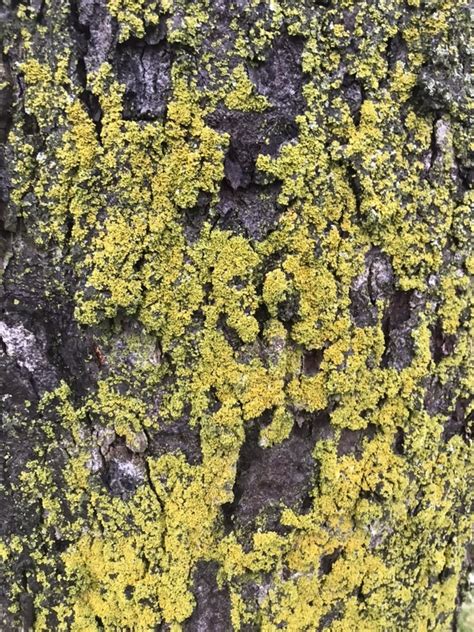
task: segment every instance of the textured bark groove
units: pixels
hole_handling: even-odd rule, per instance
[[[18,0],[0,6],[0,537],[0,630],[254,631],[467,630],[468,604],[458,617],[472,564],[469,542],[472,519],[472,368],[471,364],[472,186],[469,9],[467,1],[237,0]]]

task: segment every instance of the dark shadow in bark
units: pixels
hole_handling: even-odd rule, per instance
[[[16,222],[12,222],[7,213],[7,207],[9,199],[10,185],[10,179],[8,171],[8,164],[5,145],[12,123],[13,99],[14,99],[12,78],[10,68],[10,64],[7,56],[3,52],[0,59],[0,83],[6,82],[0,89],[0,228],[2,232],[0,234],[0,240],[8,239],[8,232],[14,231],[16,227]],[[0,242],[0,260],[3,253],[1,252],[3,244]]]
[[[414,342],[411,335],[413,328],[410,319],[412,313],[411,308],[411,303],[412,291],[405,291],[397,290],[393,295],[383,317],[382,324],[382,328],[385,340],[385,350],[381,362],[381,367],[392,367],[399,370],[410,365],[414,355]]]
[[[184,224],[184,233],[188,242],[193,243],[197,241],[199,237],[204,224],[210,217],[209,212],[210,208],[211,196],[208,192],[199,192],[196,205],[191,209],[186,209],[183,216]]]
[[[303,352],[303,374],[307,376],[312,376],[316,375],[319,371],[320,367],[323,357],[324,350],[320,349],[314,350],[307,350]]]
[[[300,510],[306,498],[307,504],[312,502],[307,497],[311,489],[315,473],[315,465],[312,453],[316,441],[322,438],[329,425],[329,417],[322,413],[318,415],[307,415],[302,424],[295,423],[290,436],[280,444],[263,449],[258,442],[261,424],[257,420],[249,423],[246,433],[246,439],[241,449],[237,469],[237,474],[234,486],[234,500],[223,507],[224,516],[228,529],[248,526],[263,512],[269,514],[270,524],[268,528],[278,529],[281,504]]]
[[[215,225],[221,229],[243,234],[251,239],[258,240],[264,239],[270,231],[276,227],[279,216],[284,209],[276,202],[280,191],[280,184],[275,183],[264,186],[252,184],[248,184],[244,189],[233,190],[225,180],[221,186],[220,201],[216,208],[218,217]]]
[[[359,125],[360,119],[360,109],[365,97],[363,85],[355,76],[345,73],[342,84],[342,90],[343,96],[348,105],[352,117],[353,117],[355,125]]]
[[[167,423],[160,423],[158,431],[149,431],[149,451],[151,455],[158,457],[170,453],[183,453],[190,464],[195,465],[202,463],[202,455],[200,442],[199,427],[191,427],[189,423],[189,415],[185,412],[180,419]]]
[[[334,564],[339,558],[342,552],[342,548],[338,548],[330,554],[324,555],[326,556],[321,557],[320,561],[319,574],[321,576],[326,575],[330,573]]]
[[[376,426],[373,424],[369,424],[366,429],[353,430],[346,428],[342,429],[338,447],[338,456],[353,455],[358,460],[362,459],[364,442],[367,440],[369,441],[373,439],[376,433]]]
[[[456,343],[456,336],[452,334],[446,334],[443,330],[442,324],[440,320],[437,320],[431,330],[430,349],[435,364],[439,364],[443,358],[447,357],[453,353]]]
[[[467,414],[468,400],[464,398],[459,398],[456,403],[444,426],[443,434],[443,438],[446,443],[448,441],[453,437],[458,435],[462,437],[465,442],[469,444],[472,434],[474,418],[474,413]]]
[[[377,247],[372,247],[366,255],[365,260],[365,268],[362,274],[355,278],[351,285],[350,292],[351,305],[350,309],[352,320],[356,326],[361,327],[374,326],[377,322],[378,312],[376,304],[378,300],[388,300],[394,294],[394,275],[391,263],[390,258]]]
[[[401,428],[397,428],[394,441],[393,449],[395,454],[402,456],[405,454],[405,431]]]
[[[304,39],[297,36],[291,36],[287,33],[281,33],[273,42],[264,61],[249,67],[249,77],[256,87],[258,93],[268,98],[281,120],[286,119],[286,124],[291,123],[295,116],[304,112],[306,104],[303,94],[303,74],[301,66],[301,60],[304,44]]]
[[[216,578],[218,567],[216,562],[208,561],[201,561],[197,563],[194,574],[192,591],[196,600],[196,605],[193,613],[190,618],[184,622],[183,626],[184,632],[205,632],[203,631],[227,632],[231,630],[232,626],[230,616],[230,598],[228,589],[218,587]]]
[[[292,142],[299,132],[294,118],[305,110],[305,100],[302,94],[303,78],[301,67],[302,39],[283,34],[274,41],[265,61],[248,66],[248,73],[259,94],[269,97],[270,106],[262,112],[249,112],[230,110],[221,104],[207,118],[207,122],[213,129],[230,134],[230,143],[225,159],[225,178],[221,186],[220,201],[216,209],[218,218],[215,223],[221,228],[241,233],[254,240],[264,239],[275,226],[283,209],[277,202],[281,184],[267,175],[256,171],[256,162],[259,154],[277,155],[283,142]]]

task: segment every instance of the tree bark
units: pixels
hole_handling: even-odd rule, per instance
[[[2,282],[0,287],[1,535],[0,629],[5,630],[244,630],[456,630],[456,611],[469,568],[472,485],[470,334],[472,155],[469,151],[469,6],[465,0],[263,0],[70,0],[9,0],[0,7],[0,193]]]

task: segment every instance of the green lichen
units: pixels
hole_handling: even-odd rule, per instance
[[[117,82],[112,65],[105,62],[86,82],[102,109],[101,130],[95,126],[70,75],[70,49],[56,33],[57,46],[46,60],[47,37],[23,6],[17,12],[28,41],[19,68],[25,78],[24,110],[36,119],[43,142],[40,152],[17,120],[10,134],[14,170],[12,203],[56,264],[70,267],[76,277],[75,319],[99,337],[107,362],[91,391],[79,397],[66,382],[44,397],[36,415],[48,441],[30,460],[18,486],[19,502],[41,503],[43,517],[30,536],[7,537],[0,550],[4,565],[21,554],[33,561],[27,575],[34,580],[35,630],[153,630],[160,622],[177,631],[194,612],[193,577],[199,561],[217,562],[219,584],[229,590],[233,628],[312,630],[327,624],[329,630],[444,630],[450,626],[469,526],[466,513],[472,469],[471,449],[458,435],[444,440],[448,412],[428,409],[430,383],[447,388],[450,411],[472,391],[473,377],[468,373],[470,296],[466,273],[473,265],[467,258],[469,194],[460,200],[452,176],[464,113],[454,104],[441,121],[417,108],[411,97],[431,40],[447,41],[457,4],[447,0],[435,2],[436,12],[411,0],[409,11],[398,2],[338,1],[333,8],[300,11],[289,1],[253,2],[233,19],[226,43],[231,53],[219,56],[220,41],[207,46],[215,15],[209,2],[164,1],[159,4],[108,0],[108,10],[120,22],[119,40],[143,36],[147,27],[166,19],[169,40],[178,50],[171,77],[171,94],[163,121],[124,120],[124,87]],[[298,135],[272,155],[262,151],[255,164],[260,183],[280,182],[278,224],[261,242],[219,227],[217,206],[229,136],[212,129],[207,118],[222,101],[227,108],[267,116],[273,105],[253,87],[247,68],[264,57],[285,23],[291,36],[304,36],[302,63],[307,110],[295,119]],[[329,433],[315,443],[309,507],[281,507],[277,527],[267,529],[264,509],[252,525],[225,533],[222,506],[232,502],[239,459],[249,425],[257,424],[260,448],[268,451],[286,441],[303,417],[316,424],[324,411],[329,421]],[[388,297],[375,300],[373,325],[355,326],[350,287],[364,271],[369,250],[378,249],[392,262],[397,292],[411,291],[427,299],[413,319],[410,359],[400,369],[385,362]],[[108,494],[96,465],[118,436],[139,461],[144,481],[126,499]],[[199,437],[201,462],[191,463],[182,450],[146,453],[147,437],[184,421]],[[356,118],[342,95],[344,73],[359,81],[365,96]],[[435,361],[431,336],[439,320],[443,334],[456,337],[451,354]],[[407,45],[405,58],[389,65],[385,51],[397,32]],[[200,90],[188,48],[216,82]],[[436,132],[442,136],[429,180],[425,165]],[[12,573],[9,591],[13,614],[23,588]],[[315,352],[322,358],[315,372],[305,371],[305,358]],[[199,224],[198,209],[202,195],[208,200],[208,216]],[[261,588],[256,602],[247,597],[251,582]],[[344,10],[354,13],[353,34],[345,23]],[[343,451],[344,436],[354,437],[354,451]],[[192,239],[186,230],[195,219],[198,226]],[[56,540],[67,542],[60,552]]]
[[[243,66],[239,65],[232,72],[231,80],[232,90],[225,95],[224,102],[227,107],[231,109],[246,111],[262,111],[269,107],[268,100],[262,95],[256,95],[254,86],[248,77]]]
[[[161,3],[157,2],[148,2],[144,0],[107,0],[107,7],[110,12],[119,22],[120,28],[119,41],[126,41],[132,34],[137,37],[144,36],[146,25],[156,25],[159,21],[159,17],[158,10]]]

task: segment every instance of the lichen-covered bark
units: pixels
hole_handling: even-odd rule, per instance
[[[465,558],[471,523],[472,452],[469,422],[472,381],[469,362],[472,193],[472,156],[469,152],[469,12],[467,0],[71,0],[11,1],[1,7],[0,122],[1,301],[0,336],[1,473],[0,626],[1,630],[134,630],[446,631],[452,628],[469,559]]]

